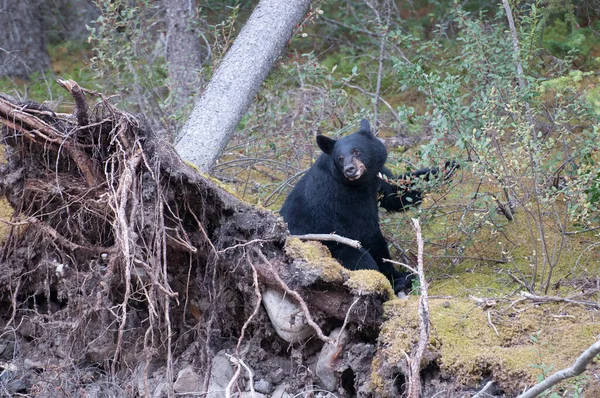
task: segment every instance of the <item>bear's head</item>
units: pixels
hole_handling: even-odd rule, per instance
[[[387,158],[387,152],[382,142],[373,135],[368,120],[362,119],[359,131],[348,136],[335,140],[319,134],[316,139],[318,145],[324,154],[328,155],[335,168],[338,177],[345,183],[354,185],[367,183],[375,180],[378,174],[381,170]]]

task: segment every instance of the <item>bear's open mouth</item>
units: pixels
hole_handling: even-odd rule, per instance
[[[363,175],[365,173],[366,169],[365,165],[361,162],[355,162],[356,171],[355,172],[351,174],[345,173],[346,178],[351,181],[354,181],[360,179]]]

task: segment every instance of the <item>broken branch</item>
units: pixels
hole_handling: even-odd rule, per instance
[[[361,249],[361,245],[360,241],[354,240],[347,238],[332,233],[330,234],[314,234],[294,235],[290,235],[290,237],[305,240],[333,241],[350,246],[357,249]]]
[[[532,398],[536,397],[544,391],[562,381],[562,380],[576,376],[582,373],[590,362],[600,353],[600,340],[598,340],[580,355],[571,367],[561,370],[539,383],[524,393],[518,396],[517,398]]]
[[[555,296],[540,296],[534,295],[524,291],[519,294],[524,297],[528,299],[532,300],[536,302],[564,302],[578,305],[587,306],[595,308],[600,309],[600,303],[588,301],[581,301]]]

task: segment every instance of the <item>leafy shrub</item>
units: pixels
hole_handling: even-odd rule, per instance
[[[568,225],[557,199],[561,193],[569,213],[574,218],[588,221],[597,216],[600,191],[598,162],[593,137],[597,136],[598,113],[594,102],[596,78],[580,71],[543,65],[536,56],[541,50],[534,45],[541,33],[540,22],[544,17],[544,11],[532,6],[516,15],[519,53],[515,53],[515,44],[507,28],[505,11],[501,8],[492,16],[470,14],[457,6],[451,16],[457,32],[456,45],[449,45],[447,25],[438,25],[433,39],[428,40],[400,31],[393,32],[392,37],[399,47],[414,49],[411,53],[397,59],[395,65],[402,90],[417,90],[425,96],[426,110],[417,115],[412,107],[400,106],[398,114],[404,117],[407,125],[417,129],[427,126],[433,139],[418,152],[428,163],[443,152],[444,142],[451,141],[468,161],[468,166],[482,191],[478,190],[465,207],[456,231],[464,236],[458,250],[463,250],[479,229],[486,228],[500,230],[516,217],[526,218],[530,230],[527,246],[532,250],[526,257],[532,261],[517,263],[512,261],[517,278],[529,291],[548,290],[553,271],[559,262],[564,235],[549,240],[548,225],[565,232]],[[518,74],[517,64],[521,64],[524,73]],[[574,40],[570,45],[577,47],[582,43]],[[567,51],[564,56],[571,56],[574,51]]]

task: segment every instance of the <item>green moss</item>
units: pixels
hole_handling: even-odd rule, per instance
[[[0,200],[0,218],[4,220],[11,220],[14,210],[5,197]],[[5,223],[0,223],[0,241],[3,241],[8,234],[10,227]],[[0,163],[6,163],[6,161],[4,149],[5,149],[4,145],[0,145]]]
[[[383,391],[385,384],[382,375],[378,371],[381,367],[381,359],[379,354],[376,354],[373,359],[371,366],[371,372],[370,383],[371,389],[375,396],[383,396]]]
[[[417,306],[419,299],[413,296],[406,300],[395,300],[386,302],[384,305],[385,316],[387,319],[382,326],[380,334],[381,350],[386,362],[392,364],[396,364],[406,359],[406,354],[410,355],[413,345],[417,342],[419,330]]]
[[[351,271],[346,270],[339,262],[332,258],[327,247],[316,241],[301,241],[300,239],[291,237],[286,240],[285,251],[288,256],[299,259],[304,260],[300,266],[305,268],[309,271],[314,272],[318,272],[320,279],[326,282],[341,283],[346,279]]]
[[[186,164],[196,171],[196,173],[201,174],[201,173],[197,165],[190,161],[186,160],[184,160],[185,165]],[[205,175],[205,177],[210,178],[208,175]]]
[[[386,277],[380,272],[372,270],[358,270],[356,271],[349,272],[349,277],[345,284],[348,287],[360,294],[367,292],[379,292],[384,294],[391,298],[396,297],[390,283]]]
[[[245,201],[238,194],[234,187],[233,187],[206,173],[199,173],[200,174],[205,178],[209,180],[222,189],[238,199],[242,201]],[[200,172],[199,171],[198,167],[186,161],[186,164],[191,165],[189,166],[193,168],[198,172]]]
[[[486,311],[470,300],[456,300],[430,299],[431,332],[429,349],[439,355],[437,362],[444,377],[454,378],[460,383],[474,386],[491,373],[500,387],[510,393],[515,393],[536,382],[541,366],[552,366],[553,372],[570,365],[576,357],[595,341],[599,325],[593,314],[582,308],[569,307],[570,318],[552,316],[565,310],[563,305],[545,304],[537,307],[523,301],[520,305],[498,304]],[[397,364],[404,360],[418,340],[418,299],[412,297],[408,300],[398,300],[386,303],[385,310],[388,318],[382,326],[379,352],[383,355],[380,364]]]
[[[0,218],[4,220],[10,220],[15,211],[5,198],[1,198],[0,201]],[[0,241],[4,241],[7,236],[10,229],[10,226],[4,223],[0,223]]]
[[[385,298],[395,298],[393,290],[389,282],[385,276],[379,272],[372,270],[363,270],[351,271],[343,267],[338,261],[331,257],[330,253],[326,246],[316,241],[303,241],[297,238],[290,238],[286,239],[285,251],[288,256],[298,259],[303,260],[298,266],[304,268],[306,272],[317,272],[320,279],[326,282],[341,283],[353,290],[354,293],[359,295],[376,293],[383,294]]]

